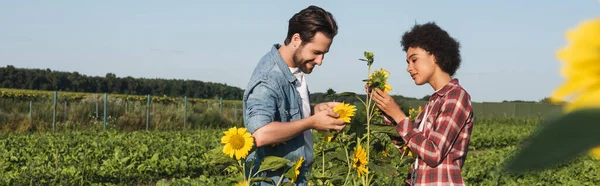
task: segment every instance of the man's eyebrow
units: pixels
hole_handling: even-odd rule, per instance
[[[313,50],[314,53],[319,53],[324,54],[328,52],[329,51],[327,51]]]

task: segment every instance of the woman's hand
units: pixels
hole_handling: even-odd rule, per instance
[[[389,116],[396,122],[398,122],[406,118],[406,116],[400,109],[400,108],[390,95],[384,92],[378,88],[375,88],[371,93],[371,98],[376,104],[379,108],[382,111]]]

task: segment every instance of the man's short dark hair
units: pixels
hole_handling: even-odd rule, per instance
[[[289,21],[288,32],[284,44],[287,45],[291,42],[292,37],[295,33],[299,34],[303,42],[304,43],[312,41],[314,35],[318,32],[320,32],[332,40],[337,33],[338,28],[337,24],[332,14],[317,6],[312,5],[296,13]]]
[[[437,63],[440,67],[440,68],[452,77],[460,66],[461,61],[460,50],[460,44],[445,31],[433,22],[429,22],[421,25],[417,24],[409,31],[403,34],[401,44],[403,47],[403,51],[407,52],[408,48],[413,47],[418,47],[423,49],[434,55]]]

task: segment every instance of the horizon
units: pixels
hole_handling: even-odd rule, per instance
[[[178,79],[174,78],[168,79],[158,77],[150,78],[143,77],[123,76],[119,76],[115,74],[116,77],[121,79],[130,77],[134,79],[142,79],[165,80],[178,80],[187,81],[191,80],[194,81],[198,81],[206,83],[213,83],[220,84],[245,90],[243,87],[240,87],[226,84],[226,83],[206,81],[201,80],[189,79]],[[23,68],[12,65],[8,65],[0,68],[7,68],[8,66],[12,66],[16,69],[39,70],[49,70],[52,72],[74,73],[76,72],[80,75],[86,77],[96,77],[105,78],[106,76],[89,75],[80,73],[78,71],[67,71],[55,70],[48,68]],[[492,103],[515,102],[531,102],[540,103],[541,99],[539,100],[505,100],[497,102],[493,101],[471,101],[474,103]],[[431,95],[424,95],[420,97],[413,97],[397,94],[389,94],[392,96],[399,96],[410,99],[414,99],[421,100],[423,97]],[[311,94],[326,94],[326,90],[322,92],[311,92]],[[24,90],[38,90],[40,89],[21,89]],[[94,93],[92,92],[76,92],[78,93]],[[4,89],[14,89],[12,88],[8,88],[0,87]],[[66,92],[74,92],[76,91],[63,91]],[[343,93],[336,91],[336,94]],[[39,90],[41,91],[49,91],[51,90]],[[363,94],[357,93],[357,95],[365,95]],[[112,73],[111,71],[106,73]],[[55,90],[60,92],[61,90]],[[112,92],[107,94],[113,94]],[[203,99],[209,99],[208,97]],[[176,97],[181,97],[179,96],[173,96]]]

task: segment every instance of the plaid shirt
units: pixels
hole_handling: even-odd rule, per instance
[[[418,169],[414,171],[414,164],[410,167],[409,174],[405,181],[409,184],[413,183],[412,174],[416,172],[414,183],[417,185],[465,185],[461,172],[462,167],[466,158],[473,124],[473,113],[469,94],[460,86],[457,79],[452,79],[448,84],[432,95],[425,107],[428,111],[428,116],[423,124],[425,124],[421,133],[417,128],[423,119],[424,112],[421,111],[413,123],[407,118],[398,122],[395,127],[402,139],[392,139],[398,148],[401,140],[405,141],[411,151],[419,157],[418,162]],[[398,149],[403,152],[402,148]]]

